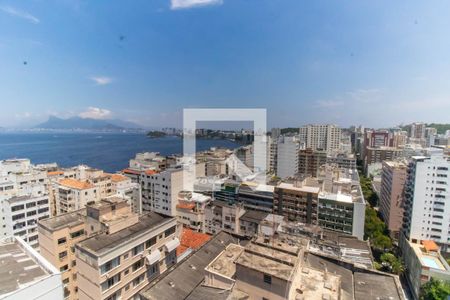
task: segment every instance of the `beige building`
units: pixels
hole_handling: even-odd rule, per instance
[[[398,238],[403,222],[403,216],[404,212],[403,205],[403,196],[407,175],[407,164],[400,161],[384,161],[382,164],[381,185],[380,192],[380,211],[381,215],[393,237]]]
[[[130,206],[125,199],[111,197],[98,202],[87,205],[85,209],[65,214],[42,221],[39,225],[39,240],[42,247],[42,254],[52,264],[62,272],[65,299],[115,299],[119,299],[130,299],[151,280],[155,278],[176,262],[176,249],[179,245],[179,235],[180,231],[175,218],[166,217],[152,213],[141,215],[133,213]]]
[[[206,232],[205,221],[205,209],[207,205],[211,200],[211,197],[201,194],[193,192],[187,192],[183,191],[179,193],[179,199],[176,208],[177,213],[176,214],[178,221],[186,227],[196,231],[204,233]]]
[[[96,225],[102,228],[100,232],[75,245],[76,257],[76,262],[78,270],[78,289],[79,299],[138,299],[137,293],[160,274],[176,263],[176,248],[180,245],[179,238],[180,231],[175,218],[167,217],[153,213],[138,216],[132,213],[129,206],[120,207],[123,202],[109,204],[99,203],[87,207],[87,223],[90,224],[88,229],[95,229]]]
[[[282,183],[275,187],[274,194],[274,212],[280,215],[287,216],[289,221],[295,221],[308,224],[317,224],[318,220],[318,214],[317,210],[318,204],[318,197],[320,189],[319,187],[308,183],[308,179],[303,181],[294,183]]]
[[[64,299],[78,299],[77,282],[77,273],[75,253],[75,245],[86,238],[85,227],[85,210],[76,211],[64,214],[48,219],[40,221],[38,227],[38,231],[40,251],[41,255],[45,258],[57,269],[61,272],[62,280],[64,287]]]
[[[83,181],[75,179],[68,178],[59,180],[56,189],[56,208],[57,214],[60,214],[75,211],[85,207],[87,203],[96,202],[100,200],[100,194],[95,186],[91,183],[87,181]]]

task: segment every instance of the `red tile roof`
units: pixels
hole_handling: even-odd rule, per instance
[[[139,175],[141,174],[141,172],[136,170],[129,169],[125,169],[121,171],[124,173]]]
[[[188,249],[190,248],[195,250],[198,249],[204,244],[211,239],[211,236],[207,234],[197,232],[192,230],[188,228],[184,228],[182,229],[180,245],[177,249],[177,256],[179,256],[183,253]]]

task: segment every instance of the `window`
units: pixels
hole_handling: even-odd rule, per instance
[[[167,237],[176,232],[176,225],[166,230],[165,231],[165,237]]]
[[[60,270],[62,272],[69,270],[68,269],[68,265],[65,265],[61,267]]]
[[[272,277],[270,275],[266,274],[264,274],[264,278],[263,279],[265,283],[270,284],[272,283]]]
[[[115,285],[119,282],[120,282],[120,273],[108,279],[104,282],[101,285],[102,291],[104,291],[110,288]]]
[[[66,242],[66,238],[64,237],[59,239],[58,239],[57,243],[59,244],[57,245],[65,244]]]
[[[31,202],[26,204],[26,208],[29,208],[37,206],[36,205],[36,203],[35,202]]]
[[[133,286],[136,286],[140,284],[144,279],[144,274],[141,274],[141,275],[133,280]]]
[[[67,251],[62,251],[64,252],[60,252],[59,255],[59,259],[65,259],[63,258],[67,257]]]
[[[21,219],[25,217],[25,214],[24,213],[20,213],[22,214],[14,215],[12,218],[12,220],[15,221]]]
[[[27,212],[27,217],[31,216],[36,215],[36,211],[34,210],[35,211],[31,211]]]
[[[41,205],[48,204],[48,200],[41,200],[36,203],[39,205]]]
[[[103,274],[118,266],[120,263],[120,257],[117,257],[103,264],[100,268],[101,274]]]
[[[133,255],[134,256],[138,255],[138,254],[143,252],[144,250],[144,245],[142,244],[140,245],[139,245],[135,247],[134,247],[132,251]]]
[[[11,209],[12,213],[13,212],[24,209],[24,205],[15,205],[17,206],[13,206]]]
[[[141,268],[144,264],[144,259],[142,259],[136,262],[132,265],[132,271],[134,272]]]
[[[80,236],[84,235],[84,231],[82,228],[81,230],[71,233],[71,238],[76,238]]]
[[[43,207],[45,208],[38,209],[38,213],[40,214],[44,212],[48,212],[49,210],[49,208],[47,207]]]
[[[146,248],[150,248],[151,246],[155,245],[157,240],[156,236],[154,237],[153,237],[147,241],[146,242]]]

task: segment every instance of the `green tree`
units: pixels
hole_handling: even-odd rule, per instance
[[[403,273],[405,269],[405,268],[401,260],[391,253],[383,253],[380,258],[383,263],[388,265],[389,268],[392,273],[399,275]]]
[[[421,287],[420,298],[422,300],[446,300],[447,298],[450,294],[450,282],[448,281],[443,281],[432,278],[431,279],[431,280],[426,283]]]

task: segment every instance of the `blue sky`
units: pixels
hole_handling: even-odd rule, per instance
[[[65,117],[76,116],[103,118],[120,118],[148,126],[181,126],[182,108],[208,107],[231,108],[267,108],[269,126],[297,126],[307,123],[335,123],[343,126],[361,124],[372,127],[392,126],[404,122],[420,121],[450,122],[450,1],[315,1],[281,0],[170,0],[99,1],[59,0],[0,1],[0,126],[29,126],[44,120],[50,115]]]

